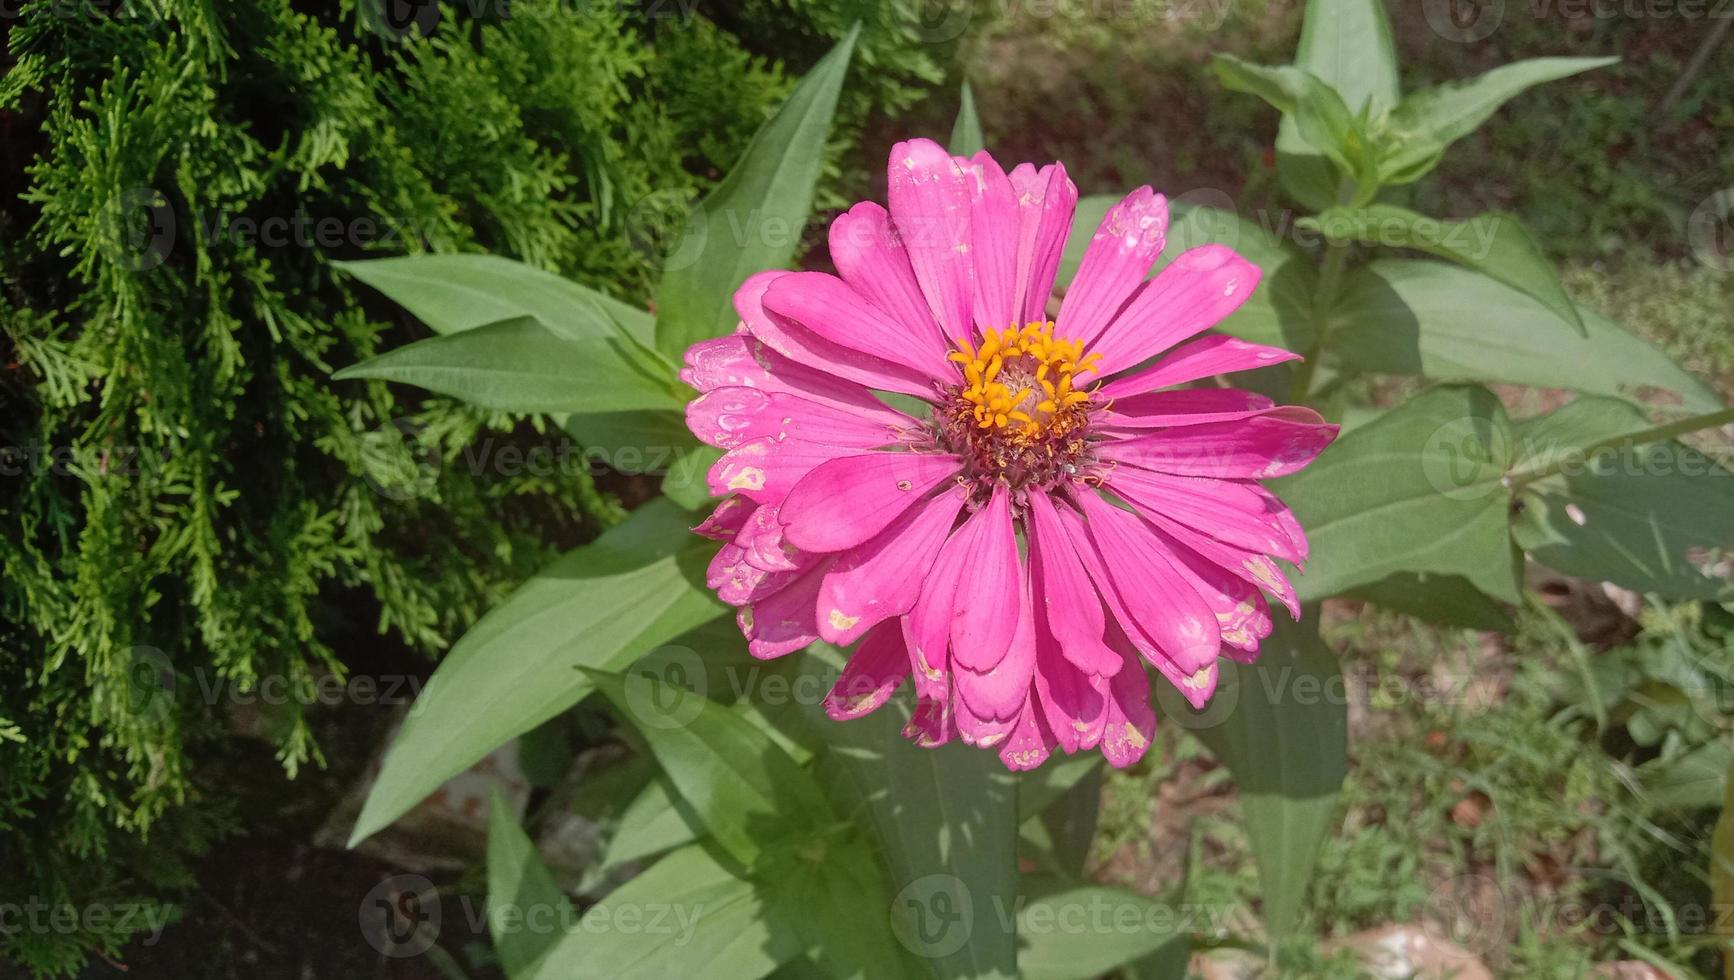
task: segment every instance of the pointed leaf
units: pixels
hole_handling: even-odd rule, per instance
[[[336,372],[334,379],[375,378],[418,386],[492,410],[531,413],[575,413],[678,409],[681,405],[673,393],[672,377],[659,376],[631,351],[624,341],[616,339],[569,340],[558,336],[536,319],[521,317],[411,343]]]
[[[808,219],[833,113],[859,30],[857,25],[812,69],[778,112],[757,133],[741,159],[692,214],[667,265],[658,292],[656,348],[677,359],[694,342],[728,333],[738,321],[732,302],[734,292],[750,273],[789,265]]]
[[[1020,973],[1027,980],[1090,980],[1144,958],[1190,943],[1191,915],[1172,898],[1154,899],[1126,889],[1107,885],[1068,885],[1058,880],[1026,879],[1031,893],[1019,913]]]
[[[351,846],[387,825],[493,749],[573,705],[592,690],[590,682],[574,668],[581,665],[620,668],[687,630],[725,613],[703,581],[711,547],[689,533],[694,517],[663,501],[652,501],[592,542],[570,552],[542,570],[481,619],[442,660],[395,737],[351,837]]]
[[[980,121],[978,117],[973,93],[967,81],[961,85],[960,109],[955,121],[948,146],[949,151],[956,156],[969,157],[985,149],[985,140]]]
[[[1322,230],[1331,240],[1358,241],[1388,247],[1412,248],[1433,253],[1485,274],[1534,298],[1586,336],[1582,319],[1539,246],[1515,218],[1493,211],[1462,221],[1440,220],[1390,204],[1374,204],[1361,208],[1334,208],[1315,219],[1305,219],[1302,223]]]
[[[1244,821],[1262,885],[1264,918],[1274,940],[1292,933],[1321,847],[1337,825],[1336,803],[1347,768],[1347,705],[1335,656],[1317,637],[1318,607],[1312,604],[1299,625],[1277,616],[1274,633],[1263,641],[1257,664],[1225,663],[1213,702],[1184,721],[1235,775]],[[1191,711],[1176,699],[1165,699],[1183,711]]]
[[[1304,526],[1312,549],[1305,572],[1293,580],[1303,602],[1372,584],[1398,572],[1460,575],[1487,593],[1515,602],[1520,590],[1509,542],[1510,492],[1501,482],[1510,463],[1512,440],[1504,410],[1494,395],[1482,388],[1445,386],[1433,389],[1338,439],[1306,471],[1270,484]]]
[[[488,922],[497,958],[506,976],[514,978],[527,975],[533,965],[562,939],[568,925],[578,920],[571,903],[498,793],[491,794],[487,852],[488,897]]]
[[[1397,104],[1400,96],[1394,41],[1383,0],[1308,0],[1294,64],[1333,88],[1351,114],[1359,115],[1368,106],[1374,115]],[[1308,144],[1295,117],[1286,115],[1279,128],[1276,146],[1279,178],[1285,191],[1315,212],[1338,203],[1339,181],[1328,160]]]

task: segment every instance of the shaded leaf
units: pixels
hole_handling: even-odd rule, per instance
[[[1396,573],[1379,581],[1347,590],[1345,596],[1370,602],[1381,607],[1446,626],[1511,633],[1516,627],[1503,605],[1490,598],[1461,576],[1420,573]]]
[[[1191,912],[1171,899],[1154,899],[1123,888],[1093,884],[1069,886],[1056,880],[1027,879],[1031,893],[1019,913],[1020,973],[1027,980],[1086,980],[1104,975],[1120,967],[1190,942]]]
[[[525,977],[536,962],[559,942],[568,927],[578,918],[568,897],[560,888],[515,817],[496,791],[491,796],[487,846],[488,922],[496,956],[508,978]]]
[[[985,140],[980,121],[977,115],[974,95],[966,80],[961,87],[960,109],[955,121],[948,145],[949,151],[955,156],[969,157],[985,149]]]

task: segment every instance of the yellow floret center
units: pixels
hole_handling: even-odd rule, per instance
[[[1070,411],[1089,402],[1090,394],[1074,387],[1077,375],[1093,370],[1100,354],[1083,355],[1083,341],[1055,338],[1052,320],[999,330],[987,329],[978,347],[964,340],[962,349],[948,355],[960,365],[965,381],[959,396],[967,405],[975,426],[1019,441],[1034,441],[1046,435],[1057,422],[1077,413]]]

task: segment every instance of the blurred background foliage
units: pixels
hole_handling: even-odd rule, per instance
[[[1086,194],[1150,183],[1170,194],[1219,193],[1256,220],[1284,215],[1269,147],[1277,114],[1215,84],[1210,53],[1285,62],[1300,25],[1300,0],[919,4],[912,0],[743,0],[687,6],[530,0],[451,4],[402,25],[369,0],[139,0],[129,5],[28,0],[7,7],[0,101],[0,446],[0,563],[0,883],[47,903],[174,902],[211,934],[229,929],[208,901],[210,852],[244,865],[277,861],[260,827],[303,841],[357,773],[390,719],[378,709],[226,708],[214,685],[356,673],[419,672],[483,610],[543,560],[619,518],[631,482],[568,467],[536,472],[478,462],[472,447],[546,444],[560,435],[381,383],[329,385],[328,371],[409,339],[418,328],[388,306],[359,305],[328,262],[370,254],[470,250],[508,254],[634,302],[646,299],[659,224],[709,187],[804,70],[858,19],[865,24],[820,191],[820,209],[873,194],[884,146],[903,135],[948,133],[961,77],[973,83],[990,148],[1004,159],[1063,159]],[[1451,709],[1403,697],[1356,721],[1342,833],[1331,841],[1309,907],[1327,936],[1425,913],[1434,887],[1469,873],[1519,882],[1520,897],[1642,895],[1646,908],[1707,902],[1706,853],[1716,800],[1676,789],[1652,767],[1728,742],[1727,711],[1690,702],[1685,716],[1659,709],[1734,676],[1726,607],[1648,603],[1633,629],[1588,638],[1539,600],[1507,640],[1337,608],[1326,630],[1351,676],[1409,682],[1434,669],[1497,679],[1487,701]],[[1734,45],[1686,76],[1706,22],[1588,5],[1507,3],[1500,28],[1470,45],[1442,41],[1418,4],[1389,4],[1410,85],[1464,76],[1525,56],[1620,54],[1621,65],[1526,93],[1412,190],[1417,207],[1444,216],[1513,211],[1558,260],[1574,296],[1643,332],[1728,396],[1734,395],[1734,276],[1693,259],[1686,216],[1734,176]],[[1188,819],[1203,828],[1196,900],[1252,901],[1252,865],[1229,820],[1210,820],[1229,801],[1191,736],[1168,729],[1142,767],[1109,776],[1093,865],[1106,877],[1154,886],[1177,860]],[[1514,976],[1581,976],[1583,963],[1618,954],[1707,966],[1702,935],[1537,930],[1516,914],[1495,965]],[[0,958],[63,974],[95,955],[121,957],[127,936],[120,930],[0,935]],[[264,240],[259,221],[338,219],[332,240]],[[208,976],[241,975],[246,938],[206,946]],[[1307,951],[1295,975],[1353,976],[1352,969]],[[1578,685],[1589,657],[1617,675]]]

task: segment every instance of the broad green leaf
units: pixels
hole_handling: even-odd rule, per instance
[[[441,661],[396,735],[350,839],[352,845],[380,830],[490,751],[575,704],[593,689],[576,666],[619,668],[690,629],[726,613],[703,582],[712,547],[689,534],[693,516],[659,499],[633,512],[625,522],[548,565],[477,622]]]
[[[784,848],[772,856],[763,878],[771,915],[787,923],[807,944],[810,957],[822,965],[827,976],[841,980],[889,980],[917,974],[906,964],[890,925],[891,896],[884,873],[864,834],[852,833]]]
[[[1462,221],[1439,220],[1395,205],[1375,203],[1362,208],[1335,208],[1306,222],[1336,241],[1359,241],[1386,247],[1412,248],[1435,254],[1478,271],[1526,293],[1587,336],[1581,316],[1563,288],[1554,269],[1537,244],[1515,218],[1493,211]]]
[[[527,976],[535,963],[555,945],[578,918],[571,903],[498,793],[491,794],[489,829],[487,843],[488,923],[497,959],[508,978]]]
[[[704,835],[703,825],[697,819],[682,813],[675,803],[676,795],[663,775],[648,783],[622,812],[619,819],[619,829],[609,841],[603,859],[603,871],[613,870],[629,862],[643,860],[695,841]]]
[[[672,461],[661,485],[661,491],[680,506],[695,511],[708,508],[713,502],[707,477],[710,469],[722,456],[722,450],[708,445],[697,445],[679,452]]]
[[[1082,879],[1100,815],[1103,774],[1099,767],[1089,767],[1078,782],[1020,827],[1020,837],[1024,852],[1038,866],[1073,881]]]
[[[1418,374],[1441,381],[1499,381],[1606,395],[1637,401],[1661,388],[1663,404],[1677,398],[1684,410],[1709,413],[1722,407],[1717,395],[1658,350],[1596,312],[1578,307],[1588,336],[1582,336],[1543,305],[1518,290],[1473,271],[1429,260],[1377,260],[1351,273],[1330,315],[1333,326],[1329,347],[1342,364],[1366,373]]]
[[[1179,723],[1188,726],[1235,775],[1244,822],[1262,886],[1264,919],[1274,940],[1291,934],[1322,844],[1335,827],[1337,798],[1347,767],[1347,701],[1335,657],[1317,636],[1318,605],[1306,606],[1304,621],[1296,625],[1279,614],[1272,635],[1261,643],[1261,657],[1255,665],[1226,661],[1212,703]]]
[[[1513,633],[1516,626],[1503,606],[1487,596],[1464,578],[1454,575],[1396,573],[1377,582],[1348,590],[1344,595],[1437,624],[1471,629]]]
[[[1091,884],[1070,886],[1058,881],[1030,879],[1031,893],[1019,913],[1020,975],[1028,980],[1089,980],[1173,946],[1188,944],[1193,926],[1193,912],[1175,901],[1151,898],[1123,888]]]
[[[561,428],[584,446],[586,462],[606,465],[614,471],[627,474],[663,475],[671,471],[678,456],[695,448],[698,444],[687,428],[682,414],[672,410],[569,415],[560,420]]]
[[[1569,574],[1615,583],[1631,589],[1682,598],[1717,598],[1734,595],[1734,585],[1722,577],[1707,575],[1690,558],[1710,556],[1711,550],[1734,548],[1734,474],[1697,452],[1675,441],[1600,449],[1609,439],[1650,427],[1644,415],[1621,401],[1583,397],[1547,415],[1520,423],[1515,433],[1526,455],[1519,474],[1544,465],[1560,471],[1524,484],[1519,497],[1521,510],[1513,530],[1517,541],[1536,561]]]
[[[1475,130],[1506,102],[1532,86],[1617,63],[1619,58],[1572,58],[1557,57],[1524,60],[1496,68],[1476,77],[1410,93],[1390,114],[1386,128],[1390,152],[1380,166],[1390,183],[1408,183],[1431,171],[1444,147]]]
[[[970,157],[985,149],[985,140],[979,118],[977,114],[973,93],[967,81],[962,84],[960,107],[949,141],[948,149],[955,156]]]
[[[1255,95],[1289,116],[1307,146],[1327,156],[1343,174],[1353,177],[1363,197],[1370,197],[1379,184],[1375,155],[1364,127],[1336,90],[1307,70],[1292,66],[1262,66],[1225,54],[1217,54],[1212,62],[1224,87]]]
[[[587,910],[574,928],[527,973],[512,980],[570,980],[593,977],[614,980],[666,980],[670,977],[727,977],[751,980],[771,974],[780,965],[803,955],[803,944],[792,929],[769,917],[761,887],[731,871],[700,844],[677,849]]]
[[[1675,758],[1658,759],[1639,768],[1637,772],[1648,803],[1670,810],[1690,810],[1714,807],[1723,799],[1729,770],[1734,764],[1734,748],[1726,738],[1719,737]]]
[[[916,747],[899,734],[910,714],[906,698],[898,698],[867,717],[845,723],[828,722],[822,730],[829,740],[816,772],[829,787],[839,813],[864,814],[889,868],[893,890],[892,925],[903,945],[925,959],[940,980],[964,978],[1011,978],[1017,975],[1015,930],[1006,926],[1015,913],[1018,889],[1016,850],[1018,817],[1015,780],[993,753],[954,742],[931,749]],[[816,669],[823,662],[833,677],[841,662],[840,653],[822,643],[809,650]]]
[[[732,306],[733,293],[750,274],[786,266],[792,261],[808,219],[833,113],[859,29],[857,25],[807,74],[780,110],[755,135],[740,161],[692,213],[672,253],[667,258],[657,296],[656,347],[677,358],[693,343],[730,332],[738,318]]]
[[[1153,271],[1159,271],[1184,251],[1207,244],[1225,244],[1262,269],[1262,280],[1252,296],[1232,315],[1214,329],[1254,342],[1294,350],[1308,350],[1313,336],[1312,298],[1317,276],[1312,260],[1262,227],[1219,207],[1172,202],[1173,215],[1165,248]],[[1058,282],[1067,285],[1075,274],[1091,236],[1107,211],[1118,199],[1106,195],[1081,198],[1059,269]]]
[[[637,728],[680,797],[703,824],[711,837],[742,866],[752,868],[766,848],[779,842],[815,836],[835,821],[827,800],[815,780],[761,729],[725,705],[674,685],[654,674],[634,672],[622,676],[595,670],[582,671],[615,706],[622,717]]]
[[[426,255],[332,263],[337,268],[357,278],[408,310],[437,333],[449,334],[520,317],[533,317],[561,338],[572,340],[616,339],[621,332],[643,344],[649,342],[649,314],[553,274],[507,258],[483,254]]]
[[[1334,89],[1351,114],[1360,115],[1365,108],[1374,116],[1398,104],[1400,93],[1394,43],[1383,0],[1308,0],[1294,64]],[[1279,128],[1276,145],[1279,180],[1287,193],[1316,212],[1339,202],[1339,181],[1328,160],[1307,144],[1296,118],[1285,115]]]
[[[1061,799],[1103,764],[1103,757],[1098,753],[1082,753],[1077,755],[1054,758],[1035,770],[1022,773],[1017,777],[1018,786],[1017,795],[1019,820],[1027,821],[1037,816]]]
[[[536,319],[521,317],[412,343],[335,372],[334,379],[374,378],[414,385],[492,410],[531,413],[576,413],[679,409],[670,379],[661,377],[635,357],[622,339],[569,340],[558,336]]]
[[[1521,597],[1509,537],[1510,492],[1501,483],[1513,455],[1509,422],[1497,398],[1481,387],[1444,386],[1432,389],[1336,441],[1303,472],[1271,483],[1305,528],[1311,548],[1306,572],[1293,579],[1303,602],[1374,584],[1397,572],[1459,575],[1489,594],[1514,602]]]

